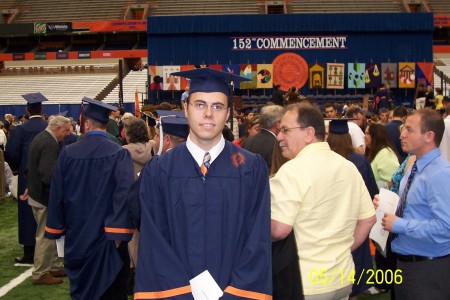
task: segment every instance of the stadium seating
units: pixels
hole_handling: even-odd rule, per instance
[[[147,79],[147,73],[146,69],[141,71],[131,71],[124,77],[123,82],[123,96],[124,102],[135,102],[135,97],[136,87],[138,90],[138,92],[142,93],[146,91],[145,83]],[[113,103],[118,101],[119,89],[119,84],[102,100],[108,103]],[[139,94],[139,100],[141,97]]]
[[[449,14],[450,12],[450,1],[446,0],[427,0],[428,4],[431,9],[432,12],[436,14]]]
[[[339,1],[327,0],[316,1],[304,0],[292,0],[288,8],[288,12],[297,14],[298,13],[353,13],[357,12],[366,13],[374,13],[378,12],[382,13],[391,12],[402,12],[403,10],[400,1],[384,0],[372,1],[374,0],[361,0],[357,1],[343,0]]]
[[[38,91],[42,92],[49,100],[48,104],[79,103],[84,96],[92,98],[96,97],[117,75],[113,73],[108,74],[85,74],[58,76],[53,75],[39,76],[2,76],[0,88],[0,103],[17,104],[23,105],[24,101],[21,95]]]
[[[150,10],[150,15],[159,16],[182,15],[215,15],[248,14],[257,14],[261,13],[262,6],[256,1],[230,0],[232,1],[214,0],[205,1],[203,0],[159,0],[155,5],[151,5]]]

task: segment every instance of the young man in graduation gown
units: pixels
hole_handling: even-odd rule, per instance
[[[244,79],[234,75],[206,68],[172,74],[191,78],[190,95],[184,109],[189,123],[190,133],[187,141],[175,147],[160,157],[154,157],[143,170],[140,189],[141,213],[141,234],[139,244],[135,299],[192,299],[198,294],[206,295],[209,299],[218,299],[217,295],[212,297],[207,290],[212,284],[190,284],[190,280],[207,270],[210,282],[216,282],[223,299],[271,299],[272,286],[271,280],[270,204],[267,166],[263,159],[224,140],[222,130],[230,113],[229,99],[230,91],[229,82]]]
[[[129,273],[129,258],[127,243],[131,238],[134,231],[132,222],[129,216],[126,201],[126,194],[134,179],[133,164],[129,151],[108,139],[106,132],[109,111],[117,108],[86,97],[82,100],[90,104],[84,109],[86,137],[78,142],[64,147],[61,152],[51,181],[46,231],[45,236],[52,239],[65,235],[65,271],[70,281],[70,293],[72,299],[127,299],[126,286]]]
[[[17,196],[23,195],[27,186],[27,180],[25,176],[28,158],[28,154],[29,146],[34,138],[47,127],[47,122],[41,116],[42,110],[42,102],[49,100],[40,93],[27,94],[22,96],[27,102],[26,109],[30,116],[29,121],[17,126],[12,130],[6,146],[6,160],[9,164],[13,172],[18,172],[18,185]],[[36,230],[37,225],[31,207],[23,196],[22,201],[19,197],[18,204],[18,229],[19,243],[24,246],[24,252],[22,257],[16,257],[14,262],[21,263],[33,264]]]

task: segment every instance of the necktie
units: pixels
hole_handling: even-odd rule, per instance
[[[397,216],[402,217],[406,202],[406,198],[412,181],[415,174],[417,170],[417,166],[415,161],[412,167],[411,172],[409,176],[403,192],[402,195],[399,206],[396,213]]]
[[[206,152],[203,159],[203,162],[200,168],[203,175],[205,176],[210,166],[211,154],[210,156],[209,152]]]

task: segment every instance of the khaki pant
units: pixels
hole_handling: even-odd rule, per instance
[[[304,296],[305,300],[344,300],[349,298],[349,294],[351,293],[352,289],[352,284],[349,285],[334,291],[327,293],[312,295],[306,295]]]
[[[47,207],[43,206],[45,207],[40,208],[36,207],[32,207],[34,217],[37,223],[36,236],[36,242],[34,260],[34,266],[32,274],[32,279],[38,279],[42,277],[45,273],[61,270],[63,268],[63,264],[62,259],[59,259],[57,255],[56,243],[55,240],[51,240],[44,237],[46,223],[47,217]]]

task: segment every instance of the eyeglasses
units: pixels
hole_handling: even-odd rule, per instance
[[[295,127],[291,127],[289,128],[283,127],[279,130],[284,134],[286,134],[290,131],[294,129],[303,129],[308,127],[310,126],[299,126]]]
[[[219,113],[224,111],[227,109],[224,104],[218,103],[214,103],[210,105],[209,105],[206,103],[201,101],[197,101],[193,103],[188,103],[188,104],[193,106],[196,110],[201,111],[205,111],[210,107],[213,112]]]

